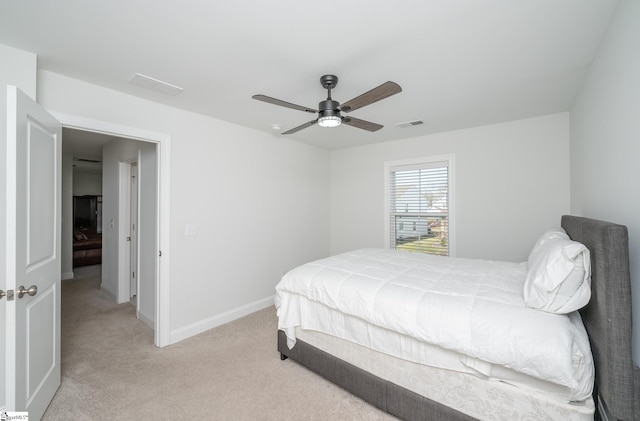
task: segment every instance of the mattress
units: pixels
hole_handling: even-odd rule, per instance
[[[592,420],[595,408],[592,397],[580,403],[569,403],[550,394],[533,390],[526,386],[519,387],[499,381],[480,377],[466,373],[422,365],[374,351],[362,346],[319,332],[296,328],[296,338],[372,374],[418,394],[438,402],[479,420],[511,421],[550,420],[583,421]]]
[[[276,304],[278,308],[279,328],[287,334],[289,347],[294,346],[296,338],[296,327],[323,332],[410,362],[472,375],[478,378],[499,380],[547,394],[565,401],[584,401],[590,398],[593,381],[593,365],[587,336],[578,314],[564,315],[549,314],[526,308],[522,298],[522,288],[526,271],[526,264],[445,258],[383,249],[364,249],[339,255],[304,265],[286,274],[276,288]]]
[[[304,311],[313,314],[313,318],[305,319],[304,323],[295,330],[296,339],[300,330],[329,334],[333,337],[351,342],[398,359],[418,364],[455,371],[472,375],[484,379],[494,381],[500,381],[551,395],[556,399],[565,402],[571,401],[574,394],[570,388],[533,377],[499,365],[487,363],[439,346],[423,342],[399,333],[372,325],[360,319],[342,313],[315,302],[302,298]],[[363,334],[352,335],[351,332],[359,332]]]

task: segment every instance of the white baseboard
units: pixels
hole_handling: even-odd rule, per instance
[[[148,316],[141,312],[138,312],[138,319],[145,323],[148,326],[153,330],[155,330],[155,324],[152,318],[148,317]]]
[[[61,279],[62,281],[72,279],[74,278],[74,272],[72,271],[70,272],[62,273],[61,275]]]
[[[170,336],[170,344],[173,344],[195,335],[245,316],[268,307],[274,305],[274,296],[268,297],[228,311],[178,329],[172,330]]]
[[[115,302],[116,302],[116,298],[114,294],[109,291],[102,285],[100,287],[101,292],[109,299]]]

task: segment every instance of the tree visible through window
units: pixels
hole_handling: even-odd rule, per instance
[[[388,180],[390,247],[396,249],[440,255],[449,255],[449,216],[450,190],[449,161],[437,161],[406,165],[395,165],[389,166]]]

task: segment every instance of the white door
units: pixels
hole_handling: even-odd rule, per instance
[[[15,87],[7,86],[6,185],[6,235],[4,247],[6,254],[6,289],[13,292],[13,297],[6,296],[6,411],[28,411],[30,419],[40,419],[60,384],[60,252],[61,124]]]
[[[139,306],[138,285],[138,230],[138,178],[137,163],[131,163],[130,206],[130,216],[129,220],[130,224],[130,272],[131,276],[130,281],[130,296],[132,297],[136,296],[136,310]]]

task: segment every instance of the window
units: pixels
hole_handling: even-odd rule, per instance
[[[452,255],[451,234],[452,230],[451,179],[453,156],[449,155],[408,161],[389,162],[385,166],[387,181],[387,203],[388,243],[390,248],[445,256]]]

